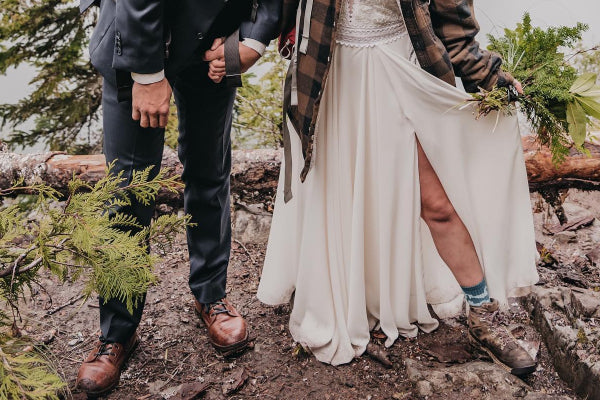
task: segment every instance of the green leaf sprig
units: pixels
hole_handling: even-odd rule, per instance
[[[569,63],[568,59],[562,51],[566,49],[573,49],[581,41],[582,35],[589,27],[579,22],[575,27],[552,27],[545,29],[532,26],[530,14],[525,14],[522,20],[515,29],[505,29],[502,37],[488,36],[490,43],[489,50],[499,53],[504,61],[503,68],[523,84],[524,94],[519,96],[517,104],[510,103],[506,88],[496,88],[491,91],[482,90],[478,93],[473,94],[469,101],[477,102],[477,118],[495,111],[511,115],[516,109],[524,114],[541,144],[547,145],[550,149],[555,163],[562,162],[573,146],[584,153],[584,144],[592,118],[598,118],[600,114],[600,87],[596,84],[597,76],[592,73],[579,74],[576,68]]]

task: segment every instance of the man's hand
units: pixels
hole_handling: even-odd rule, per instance
[[[172,90],[170,85],[166,78],[158,82],[150,84],[141,84],[134,82],[132,93],[132,116],[133,120],[140,121],[140,126],[144,128],[150,127],[155,128],[165,128],[167,124],[168,120]]]
[[[209,62],[209,70],[208,77],[216,83],[220,83],[225,76],[224,42],[224,38],[217,38],[214,42],[210,49],[205,52],[204,60]],[[258,52],[244,45],[240,42],[239,47],[241,72],[245,72],[259,60],[261,56]]]

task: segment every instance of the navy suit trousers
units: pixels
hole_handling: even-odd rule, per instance
[[[190,263],[189,285],[196,299],[202,303],[209,303],[225,297],[226,278],[231,242],[230,198],[231,143],[230,136],[233,104],[236,91],[222,83],[217,85],[207,77],[208,65],[201,60],[202,54],[197,52],[186,68],[171,80],[179,118],[179,140],[178,154],[183,165],[184,199],[185,210],[196,225],[187,229],[187,235]],[[116,84],[110,79],[104,79],[103,95],[104,152],[108,163],[114,162],[114,172],[124,171],[124,176],[130,179],[133,171],[152,166],[154,175],[159,171],[164,142],[164,130],[156,128],[142,128],[131,117],[131,102],[118,102]],[[135,331],[140,321],[143,310],[144,301],[130,314],[123,303],[115,299],[106,302],[100,298],[100,314],[102,335],[109,341],[125,343]],[[146,206],[136,202],[132,206],[120,211],[134,215],[143,226],[149,224],[154,211],[154,204]]]

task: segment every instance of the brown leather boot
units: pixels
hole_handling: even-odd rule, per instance
[[[530,374],[535,371],[537,364],[532,358],[527,351],[520,346],[514,337],[509,331],[507,327],[508,323],[504,314],[499,312],[499,306],[496,300],[478,307],[470,307],[468,319],[469,335],[472,344],[477,348],[488,354],[492,360],[513,374],[518,376]]]
[[[119,382],[121,370],[138,343],[138,338],[135,333],[126,344],[114,343],[107,343],[102,336],[95,347],[81,366],[79,370],[76,383],[76,387],[90,395],[101,395],[115,388]]]
[[[246,321],[244,319],[227,299],[224,298],[219,301],[208,304],[202,304],[197,301],[195,303],[195,311],[207,326],[210,341],[212,345],[224,355],[231,355],[245,349],[248,344],[248,333]]]

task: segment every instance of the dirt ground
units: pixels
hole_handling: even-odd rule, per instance
[[[413,340],[399,340],[387,351],[392,367],[387,368],[379,361],[365,355],[346,366],[335,367],[318,362],[295,344],[288,331],[289,306],[269,307],[262,304],[255,297],[266,245],[245,245],[234,241],[228,279],[228,297],[248,320],[255,347],[235,358],[225,360],[208,343],[206,329],[193,313],[193,300],[187,284],[188,267],[185,238],[182,234],[174,248],[158,266],[156,272],[160,282],[148,295],[144,316],[138,332],[142,341],[122,375],[120,385],[105,399],[253,399],[415,399],[419,398],[407,375],[403,360],[409,358],[431,365],[454,362],[466,362],[484,357],[473,352],[467,341],[464,316],[442,323],[440,329],[431,334],[423,334]],[[58,284],[50,278],[43,278],[39,289],[23,305],[23,331],[35,338],[52,338],[48,347],[59,372],[70,385],[66,398],[84,399],[85,395],[76,392],[73,387],[78,367],[92,347],[98,333],[98,301],[92,298],[82,304],[80,297],[81,283]],[[561,394],[574,399],[578,399],[557,375],[542,342],[539,370],[524,381],[535,391],[549,394]],[[515,302],[511,310],[515,321],[528,326],[528,315]],[[430,398],[469,399],[458,386],[452,393],[439,393]],[[540,266],[543,283],[558,281],[558,272]],[[549,221],[537,213],[536,228]],[[374,343],[382,343],[382,338],[374,337]],[[186,397],[181,394],[186,391],[193,394]],[[539,233],[539,241],[545,238]],[[555,242],[547,241],[548,247]]]

